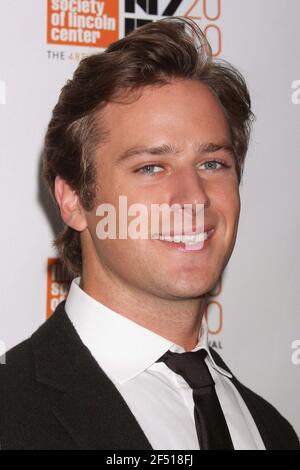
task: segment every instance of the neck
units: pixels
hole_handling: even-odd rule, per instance
[[[92,268],[88,263],[84,263],[80,286],[87,294],[116,312],[176,344],[184,348],[185,351],[190,351],[197,345],[202,320],[206,304],[206,295],[193,299],[171,298],[162,297],[127,284],[121,279],[102,270]]]
[[[87,294],[116,312],[176,344],[181,346],[187,351],[192,350],[197,344],[203,315],[205,308],[205,300],[202,296],[200,299],[190,301],[186,300],[181,300],[173,301],[161,299],[145,293],[138,292],[125,285],[120,291],[116,284],[107,286],[103,281],[103,277],[97,284],[91,283],[88,276],[82,275],[80,286]]]

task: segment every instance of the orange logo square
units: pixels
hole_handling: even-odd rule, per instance
[[[104,1],[92,0],[48,0],[47,39],[47,43],[51,44],[106,48],[111,43],[119,39],[119,0],[108,0]]]
[[[48,258],[47,279],[47,299],[46,314],[46,318],[50,317],[60,302],[66,299],[71,283],[71,279],[58,258]]]

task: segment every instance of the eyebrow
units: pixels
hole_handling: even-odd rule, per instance
[[[163,145],[150,147],[144,146],[135,146],[128,149],[121,153],[116,159],[116,163],[129,159],[141,154],[160,155],[177,155],[180,153],[180,149],[171,144],[161,144]],[[202,144],[198,144],[194,146],[194,150],[197,155],[200,155],[208,153],[213,153],[221,150],[225,151],[230,154],[234,158],[234,149],[232,145],[228,142],[220,143],[214,143],[210,143]]]

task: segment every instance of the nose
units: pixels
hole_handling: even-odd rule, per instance
[[[207,193],[207,189],[204,182],[196,169],[189,167],[190,168],[181,169],[181,171],[173,175],[171,184],[172,186],[170,189],[170,198],[169,205],[178,204],[183,207],[187,204],[193,208],[193,215],[196,211],[196,205],[202,205],[204,209],[208,208],[210,203],[209,198]]]

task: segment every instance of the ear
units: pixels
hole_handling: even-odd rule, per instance
[[[59,176],[56,176],[55,180],[55,184],[54,191],[56,200],[60,209],[61,215],[63,220],[65,224],[69,226],[75,230],[81,232],[87,228],[87,222],[84,210],[81,206],[78,195],[69,185],[66,181]]]

